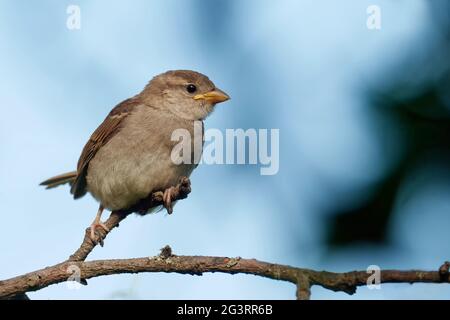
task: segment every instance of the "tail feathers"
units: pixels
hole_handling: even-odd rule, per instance
[[[69,183],[71,186],[75,180],[77,176],[77,171],[72,171],[74,172],[65,173],[48,179],[40,183],[40,185],[46,186],[46,189],[49,189],[57,187],[57,186]]]

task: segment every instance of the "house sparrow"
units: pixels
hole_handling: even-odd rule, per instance
[[[68,182],[71,186],[71,192],[76,200],[89,192],[100,204],[97,215],[90,227],[90,238],[95,242],[96,228],[108,229],[101,221],[101,215],[104,209],[119,211],[134,208],[153,192],[164,190],[163,203],[170,214],[172,206],[170,193],[181,177],[188,177],[197,165],[196,162],[176,164],[171,160],[171,152],[176,143],[171,138],[173,131],[177,129],[187,129],[193,138],[194,122],[203,120],[213,111],[216,104],[228,100],[229,96],[218,88],[204,75],[190,70],[179,70],[165,72],[153,78],[139,94],[120,103],[112,110],[103,122],[94,132],[85,146],[78,161],[77,170],[48,179],[40,184],[52,188]],[[191,148],[193,154],[195,148]]]

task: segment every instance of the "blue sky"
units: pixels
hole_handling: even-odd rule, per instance
[[[323,246],[322,211],[339,200],[344,207],[354,191],[381,177],[392,164],[375,137],[360,92],[361,85],[382,84],[386,72],[403,61],[405,52],[419,50],[416,43],[426,37],[431,18],[424,0],[376,1],[382,12],[382,30],[368,31],[366,9],[373,1],[213,1],[132,1],[58,1],[22,2],[1,0],[0,5],[0,93],[1,100],[0,137],[0,193],[3,229],[0,235],[0,278],[10,277],[62,261],[76,249],[99,206],[90,196],[73,202],[67,187],[48,191],[38,187],[39,182],[50,176],[74,169],[84,143],[114,105],[140,91],[152,76],[170,69],[194,69],[206,74],[232,97],[231,101],[220,106],[206,122],[206,128],[280,128],[280,170],[276,176],[259,176],[259,167],[231,165],[200,166],[192,176],[193,191],[187,200],[179,202],[171,216],[162,212],[144,217],[131,216],[107,237],[105,248],[96,248],[88,259],[124,258],[156,255],[162,246],[171,245],[175,254],[237,256],[332,271],[364,269],[373,263],[385,268],[415,268],[436,269],[448,256],[442,248],[432,245],[448,238],[450,189],[445,180],[439,185],[423,185],[407,205],[401,206],[391,226],[394,245],[388,248],[365,247],[328,253]],[[167,274],[141,274],[103,277],[90,280],[89,285],[78,290],[69,290],[66,284],[55,285],[29,295],[33,299],[84,299],[131,298],[135,299],[196,298],[293,299],[296,291],[293,285],[252,276],[208,274],[201,277]],[[313,287],[313,299],[441,298],[450,296],[450,287],[443,285],[383,285],[381,291],[360,288],[354,297]],[[81,10],[81,30],[66,29],[66,9],[69,4],[79,5]],[[340,190],[339,198],[333,191]]]

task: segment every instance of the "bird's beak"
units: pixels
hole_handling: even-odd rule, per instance
[[[214,104],[223,102],[229,100],[230,98],[226,93],[221,90],[217,88],[213,90],[203,94],[199,94],[193,97],[196,100],[203,99]]]

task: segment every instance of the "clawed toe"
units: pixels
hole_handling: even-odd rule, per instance
[[[103,246],[103,235],[100,233],[96,231],[96,229],[101,228],[107,233],[111,230],[99,219],[101,219],[101,215],[103,211],[103,207],[101,204],[97,213],[96,217],[90,226],[90,239],[96,244],[100,243],[101,246]]]
[[[96,229],[100,228],[107,232],[111,231],[110,230],[104,223],[100,222],[95,222],[91,224],[90,229],[90,237],[93,242],[102,244],[102,236]]]
[[[172,197],[172,193],[174,189],[174,187],[170,187],[164,191],[163,198],[163,205],[166,209],[168,214],[172,214],[173,210]]]

